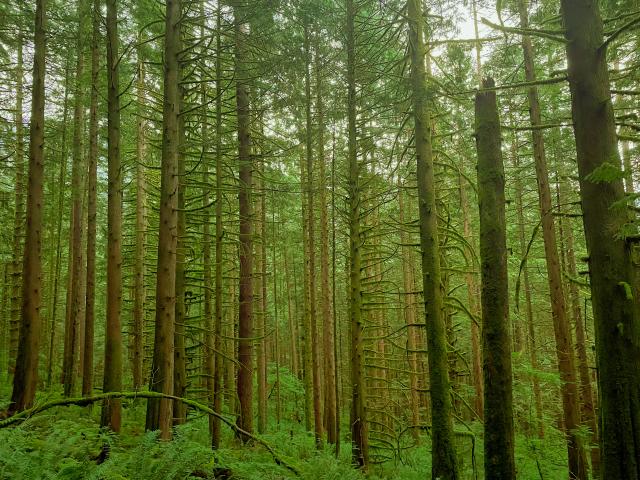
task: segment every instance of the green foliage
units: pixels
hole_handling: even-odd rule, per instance
[[[594,183],[612,182],[614,181],[623,179],[625,175],[620,166],[613,163],[608,162],[604,162],[604,163],[595,168],[591,173],[586,176],[587,180]]]

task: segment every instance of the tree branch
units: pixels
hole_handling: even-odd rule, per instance
[[[288,469],[298,476],[300,475],[300,470],[282,456],[276,452],[274,448],[259,437],[250,433],[239,427],[231,420],[221,414],[202,404],[193,400],[179,397],[158,392],[145,391],[141,392],[111,392],[79,398],[66,398],[53,400],[37,405],[30,409],[18,413],[6,419],[0,421],[0,429],[26,420],[34,415],[55,407],[76,405],[79,406],[86,406],[104,400],[120,398],[126,398],[130,399],[141,398],[166,398],[179,401],[195,409],[206,413],[219,419],[238,435],[244,436],[263,446],[271,455],[276,463]]]

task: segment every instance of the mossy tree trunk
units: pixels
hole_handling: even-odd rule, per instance
[[[640,329],[637,297],[639,293],[634,277],[634,269],[631,252],[638,247],[625,238],[624,226],[629,220],[627,210],[612,207],[625,196],[622,178],[611,181],[598,181],[598,172],[605,168],[621,170],[606,57],[607,47],[603,42],[603,26],[598,4],[589,0],[561,0],[561,10],[565,31],[569,79],[583,218],[589,261],[594,319],[600,403],[602,478],[636,480],[640,478],[640,374]]]
[[[505,182],[501,146],[500,128],[495,91],[485,91],[476,93],[475,106],[475,130],[478,158],[478,196],[480,219],[481,298],[483,326],[482,330],[484,391],[484,460],[485,480],[511,480],[516,478],[515,465],[511,352],[512,348],[510,333],[505,211]],[[483,81],[483,87],[490,88],[494,86],[493,79]]]
[[[427,338],[431,405],[432,409],[432,477],[447,480],[457,479],[459,475],[454,442],[451,412],[452,408],[448,370],[448,358],[445,321],[443,309],[443,294],[441,285],[440,248],[437,229],[437,217],[434,166],[431,142],[431,122],[427,104],[428,99],[426,71],[424,61],[426,52],[423,37],[423,14],[422,5],[419,0],[408,0],[409,47],[411,60],[411,70],[410,74],[417,169],[421,258],[422,263],[423,290],[425,309],[425,322],[428,327]]]
[[[349,257],[349,311],[351,335],[351,385],[352,393],[351,416],[352,463],[361,469],[367,469],[369,461],[369,450],[364,363],[364,354],[363,337],[364,321],[362,313],[362,258],[363,236],[361,229],[361,200],[360,167],[358,160],[356,114],[356,59],[355,26],[356,6],[354,0],[346,0],[346,7],[347,93],[348,149],[347,158],[349,239],[350,250]]]
[[[564,424],[567,445],[570,477],[582,480],[586,480],[588,476],[588,466],[583,446],[577,430],[580,425],[580,412],[573,340],[566,309],[566,302],[562,282],[561,266],[559,259],[554,219],[553,215],[543,131],[539,128],[542,124],[540,103],[537,87],[533,85],[527,89],[530,120],[532,127],[533,154],[535,166],[547,273],[552,312],[558,367],[562,381],[561,390]],[[529,35],[522,35],[522,42],[526,82],[536,82],[533,47]],[[529,28],[528,14],[526,0],[518,0],[518,6],[521,29]]]

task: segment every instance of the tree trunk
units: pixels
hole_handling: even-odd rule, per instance
[[[523,205],[523,195],[522,176],[519,168],[518,143],[517,133],[514,130],[514,138],[512,142],[512,152],[515,170],[515,193],[516,209],[518,220],[518,237],[521,257],[526,256],[526,245],[524,225],[525,225]],[[528,335],[528,347],[531,366],[534,371],[539,370],[537,346],[535,331],[534,319],[528,265],[525,263],[522,268],[522,273],[525,298],[525,311],[527,323]],[[544,429],[542,399],[538,376],[534,374],[532,377],[532,386],[534,397],[538,435],[539,439],[544,437]]]
[[[483,420],[484,410],[484,390],[482,372],[482,354],[480,344],[480,309],[478,303],[479,290],[477,282],[477,275],[472,271],[465,272],[465,281],[467,288],[467,295],[470,313],[475,317],[471,320],[471,343],[472,365],[472,376],[475,393],[474,398],[474,410],[480,420]],[[460,201],[463,219],[463,231],[464,237],[469,243],[471,247],[474,238],[470,220],[467,195],[467,190],[465,186],[465,178],[460,174],[458,178],[459,183]],[[469,264],[467,268],[475,269],[474,255],[472,251],[469,251]]]
[[[324,142],[324,132],[325,126],[324,121],[323,88],[320,50],[316,47],[316,60],[315,64],[316,82],[316,100],[318,131],[319,197],[320,221],[320,265],[321,299],[322,332],[324,367],[324,425],[327,431],[327,442],[335,445],[337,440],[336,397],[336,383],[334,349],[334,327],[332,312],[333,306],[331,302],[331,290],[329,284],[329,245],[328,222],[328,210],[326,164]]]
[[[411,60],[411,80],[417,171],[421,255],[422,259],[423,291],[425,307],[425,322],[429,329],[427,337],[428,349],[430,392],[432,407],[432,477],[449,480],[458,478],[458,471],[452,426],[450,389],[447,364],[447,348],[441,284],[439,243],[438,239],[434,173],[431,142],[430,120],[427,104],[427,80],[424,62],[425,54],[425,46],[423,40],[423,11],[419,0],[408,0],[409,45]]]
[[[144,115],[146,101],[145,96],[145,88],[146,88],[144,63],[142,57],[142,50],[138,48],[137,96],[138,114],[136,129],[136,169],[135,173],[136,187],[135,248],[134,283],[133,328],[133,341],[132,364],[133,388],[137,390],[142,388],[144,381],[143,374],[144,352],[144,324],[146,291],[145,284],[145,267],[146,215],[146,182],[144,164],[147,159],[146,132],[146,122]]]
[[[85,12],[84,0],[78,0],[78,14],[79,18],[77,34],[76,56],[76,73],[74,93],[74,128],[72,152],[72,206],[70,220],[71,240],[69,260],[71,264],[70,273],[70,316],[68,326],[70,330],[64,332],[69,341],[65,342],[64,361],[64,395],[68,397],[74,394],[76,376],[74,372],[78,356],[77,343],[80,332],[80,313],[82,301],[80,287],[82,272],[82,257],[81,253],[82,227],[83,223],[82,218],[82,186],[84,173],[83,156],[84,112],[85,111],[83,85],[84,59],[83,47],[85,40],[84,36]]]
[[[39,312],[41,299],[42,277],[41,251],[42,213],[44,198],[43,184],[44,178],[44,157],[45,41],[45,0],[36,0],[35,30],[34,39],[34,56],[29,154],[29,167],[27,193],[26,230],[22,276],[22,299],[21,320],[15,373],[13,380],[13,388],[9,412],[11,414],[31,407],[34,400],[38,377],[39,344],[41,321]]]
[[[256,335],[257,339],[256,344],[257,390],[257,419],[258,423],[257,428],[258,433],[262,434],[266,432],[267,418],[267,353],[265,336],[266,332],[266,256],[263,248],[265,240],[265,224],[264,179],[263,158],[258,168],[259,179],[255,183],[260,196],[256,206],[257,211],[255,217],[258,223],[256,230],[259,240],[255,247],[255,257],[256,261],[255,270],[255,289],[258,293],[259,302],[254,302],[254,313],[257,321]]]
[[[570,477],[582,480],[586,480],[588,476],[588,466],[583,446],[576,430],[580,426],[579,409],[579,401],[572,336],[566,312],[566,305],[563,288],[552,207],[543,134],[539,127],[542,123],[537,86],[528,87],[529,114],[532,127],[533,146],[543,237],[554,328],[558,366],[562,383],[561,390],[565,431],[567,442]],[[529,35],[523,35],[522,39],[526,82],[536,82],[533,47]],[[525,0],[518,0],[521,29],[528,29],[528,15]]]
[[[407,231],[407,224],[405,219],[404,186],[399,184],[398,188],[400,236],[402,248],[403,302],[404,320],[407,327],[407,353],[409,368],[411,408],[411,418],[413,427],[412,434],[414,439],[417,443],[420,438],[420,431],[417,427],[420,423],[420,406],[418,372],[419,367],[417,350],[419,343],[417,336],[417,307],[414,292],[416,288],[413,268],[415,263],[412,249]]]
[[[323,432],[321,398],[319,347],[318,342],[316,310],[315,254],[316,248],[315,225],[314,172],[313,145],[313,131],[311,105],[312,101],[311,92],[311,77],[310,72],[311,64],[310,35],[308,25],[305,25],[304,41],[305,57],[305,100],[306,136],[305,140],[306,154],[307,185],[306,186],[308,223],[307,221],[308,245],[309,313],[309,339],[311,343],[311,356],[313,391],[314,430],[315,435],[316,447],[321,449]]]
[[[480,215],[480,250],[482,291],[481,296],[483,327],[482,332],[483,349],[485,445],[484,453],[485,479],[515,479],[513,407],[507,260],[504,179],[504,168],[501,151],[500,128],[495,91],[477,92],[475,103],[478,162],[478,196]],[[483,88],[494,88],[493,80],[489,79],[483,82]]]
[[[640,331],[636,283],[634,277],[631,251],[637,247],[624,238],[621,229],[630,220],[626,210],[611,207],[624,198],[623,179],[606,182],[598,181],[598,172],[608,164],[621,170],[617,147],[617,142],[606,57],[607,48],[603,41],[603,27],[597,3],[585,0],[561,0],[561,12],[564,23],[573,119],[576,144],[584,227],[588,253],[592,292],[600,401],[602,478],[637,480],[640,476],[640,440],[637,434],[640,428]]]
[[[237,394],[240,405],[240,414],[237,420],[238,427],[253,434],[253,349],[253,288],[252,284],[253,268],[253,211],[251,194],[253,166],[251,155],[249,77],[246,64],[248,60],[247,37],[249,33],[249,27],[244,18],[245,11],[238,2],[234,2],[235,64],[239,175],[239,221],[240,225],[239,246],[239,309],[238,324],[239,332],[237,388]],[[248,438],[240,436],[241,442],[248,442]]]
[[[576,281],[578,274],[576,265],[573,229],[571,224],[560,216],[559,231],[561,242],[561,251],[564,252],[563,259],[563,265],[569,279],[566,286],[570,296],[571,310],[576,336],[576,347],[580,385],[580,410],[582,422],[591,430],[590,443],[598,443],[598,428],[588,362],[585,327],[580,306],[580,298]],[[598,473],[600,469],[600,452],[598,446],[593,446],[590,451],[592,472],[594,478],[598,478]],[[558,208],[560,208],[560,187],[558,184]],[[561,240],[565,239],[566,243]]]
[[[96,219],[97,203],[97,170],[98,148],[98,92],[97,88],[99,69],[100,16],[100,0],[93,0],[93,6],[91,14],[92,22],[91,61],[91,80],[92,84],[90,100],[88,175],[87,235],[86,295],[85,312],[84,361],[82,392],[83,396],[91,396],[93,384],[94,327],[95,319],[95,280],[96,258],[96,233],[97,223]]]
[[[107,0],[107,60],[108,116],[108,211],[107,240],[107,291],[104,375],[103,392],[122,391],[122,345],[121,322],[122,283],[122,256],[121,252],[122,234],[122,188],[120,148],[120,102],[118,37],[117,24],[117,0]],[[119,433],[121,421],[121,402],[118,398],[103,402],[101,425],[107,427]]]
[[[224,360],[223,356],[217,352],[222,352],[223,302],[222,298],[223,288],[222,263],[223,259],[223,223],[222,213],[223,191],[222,177],[223,173],[222,156],[222,68],[220,57],[222,51],[221,40],[221,11],[218,7],[216,18],[216,50],[218,54],[216,61],[216,100],[215,104],[216,118],[216,141],[215,148],[216,164],[215,168],[216,184],[215,233],[216,237],[215,252],[215,325],[214,350],[215,355],[214,386],[214,411],[221,412],[223,395],[222,388],[222,379]],[[221,439],[220,422],[219,418],[214,418],[212,426],[212,445],[214,449],[219,448]]]
[[[160,214],[157,265],[155,335],[150,390],[167,394],[173,394],[174,386],[174,341],[176,306],[176,261],[178,216],[177,211],[179,188],[179,117],[181,105],[179,87],[179,68],[180,36],[182,12],[180,0],[168,0],[166,6],[165,26],[163,127],[161,169]],[[173,414],[173,402],[167,399],[149,399],[146,414],[146,430],[160,430],[162,439],[170,439]]]
[[[17,41],[18,45],[16,71],[16,109],[15,120],[16,124],[15,161],[15,208],[11,270],[10,318],[9,325],[9,354],[8,373],[13,374],[15,370],[15,365],[17,353],[21,308],[22,260],[24,253],[25,206],[24,183],[24,149],[23,104],[24,91],[23,86],[24,69],[23,62],[23,35],[19,30]]]
[[[364,323],[362,313],[362,285],[361,281],[363,236],[361,230],[361,201],[360,168],[357,155],[356,96],[356,65],[355,24],[356,8],[354,0],[346,0],[347,87],[348,93],[347,107],[348,127],[348,177],[349,239],[350,248],[349,263],[349,311],[351,330],[351,380],[352,396],[351,415],[352,463],[363,469],[367,469],[369,461],[368,426],[367,422],[363,335]]]
[[[186,278],[185,265],[186,258],[185,253],[186,247],[185,242],[186,228],[185,195],[186,182],[184,146],[185,133],[184,116],[178,115],[178,187],[177,212],[176,248],[175,297],[174,342],[174,395],[182,398],[186,397],[187,384],[186,369],[185,322],[186,322],[185,287]],[[173,425],[181,424],[186,422],[186,405],[179,401],[174,401],[173,410]],[[183,110],[182,88],[178,88],[179,111]],[[178,36],[177,41],[181,41]]]
[[[62,229],[64,206],[64,193],[61,189],[57,197],[56,240],[56,253],[55,266],[50,277],[53,284],[53,290],[51,296],[51,324],[49,342],[49,349],[47,357],[47,385],[50,387],[52,385],[56,340],[59,283],[62,265]],[[61,147],[60,166],[58,180],[58,185],[65,185],[67,172],[67,155],[66,146],[68,110],[69,76],[69,60],[67,60],[65,80],[63,107],[63,122],[61,138],[62,148]]]

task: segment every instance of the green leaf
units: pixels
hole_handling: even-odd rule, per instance
[[[586,176],[586,180],[594,183],[611,182],[625,178],[625,174],[618,165],[615,165],[609,162],[605,162],[594,169],[591,173]]]
[[[630,301],[634,300],[633,299],[633,295],[631,285],[624,281],[622,281],[617,284],[620,286],[624,289],[626,299]]]

